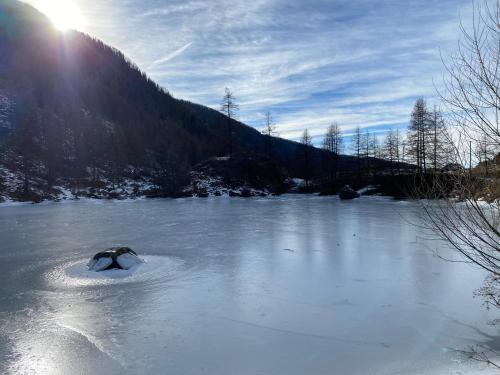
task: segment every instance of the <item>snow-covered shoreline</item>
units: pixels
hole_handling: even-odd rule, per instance
[[[268,188],[259,189],[244,183],[236,185],[225,182],[222,177],[207,175],[198,171],[191,172],[189,176],[189,182],[175,194],[169,194],[163,193],[161,187],[156,184],[151,177],[125,177],[115,182],[101,176],[95,181],[83,181],[79,187],[72,181],[59,180],[52,187],[48,188],[45,181],[35,178],[29,179],[29,189],[30,193],[28,197],[23,193],[24,187],[24,178],[20,172],[11,170],[0,164],[0,205],[8,205],[66,201],[85,200],[131,200],[151,198],[217,197],[221,196],[232,197],[251,197],[255,196],[264,197],[272,194]]]

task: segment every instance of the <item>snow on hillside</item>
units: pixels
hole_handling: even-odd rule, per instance
[[[194,196],[202,197],[217,196],[249,197],[254,196],[266,196],[270,195],[270,191],[256,189],[249,186],[232,186],[223,181],[223,178],[219,176],[210,176],[198,171],[194,171],[190,173],[191,183],[184,191]]]
[[[117,183],[111,181],[103,178],[96,183],[97,187],[75,187],[71,182],[59,180],[53,187],[47,188],[45,181],[37,178],[33,178],[29,180],[29,188],[32,193],[31,201],[37,201],[52,200],[57,201],[81,199],[125,199],[145,197],[152,191],[158,188],[150,179],[143,178],[135,180],[130,178],[124,179]],[[0,165],[0,203],[11,203],[19,201],[19,197],[23,196],[24,182],[23,176],[20,172],[11,170],[4,166]]]
[[[59,179],[49,188],[45,180],[33,177],[28,180],[29,194],[24,194],[24,175],[18,170],[14,171],[0,164],[0,202],[31,201],[35,202],[48,201],[59,201],[81,199],[133,199],[147,197],[163,197],[161,187],[155,184],[153,178],[149,177],[122,178],[118,181],[112,181],[104,177],[104,171],[97,171],[97,180],[80,182],[77,186],[73,180]],[[186,197],[208,197],[213,196],[246,197],[267,196],[273,193],[266,188],[255,188],[244,182],[230,182],[215,174],[210,174],[205,171],[196,170],[190,173],[190,180],[179,196]],[[126,172],[126,176],[137,176],[132,168]],[[44,166],[40,165],[37,169],[42,170]]]
[[[15,173],[0,165],[0,202],[8,201],[7,202],[14,200],[13,199],[14,194],[18,187],[22,186],[22,179],[20,175]]]

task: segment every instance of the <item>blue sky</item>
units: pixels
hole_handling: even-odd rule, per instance
[[[388,0],[243,0],[73,0],[79,7],[86,21],[86,32],[121,50],[156,81],[169,90],[174,96],[217,108],[226,86],[234,92],[240,106],[239,120],[258,128],[262,126],[266,110],[272,113],[282,137],[296,140],[307,127],[318,141],[328,125],[335,120],[347,134],[357,125],[381,133],[390,128],[406,127],[416,97],[424,96],[432,103],[436,96],[435,87],[440,85],[443,70],[440,53],[445,57],[455,48],[459,35],[459,18],[468,19],[471,13],[471,0]]]

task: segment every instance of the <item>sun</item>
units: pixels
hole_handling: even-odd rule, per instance
[[[84,31],[86,22],[77,4],[71,0],[39,0],[35,2],[35,6],[49,18],[57,29],[64,31],[71,29],[82,31]]]

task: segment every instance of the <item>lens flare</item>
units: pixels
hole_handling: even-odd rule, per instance
[[[71,29],[82,31],[85,29],[85,20],[77,4],[70,0],[40,0],[35,3],[35,6],[49,18],[57,29],[64,31]]]

